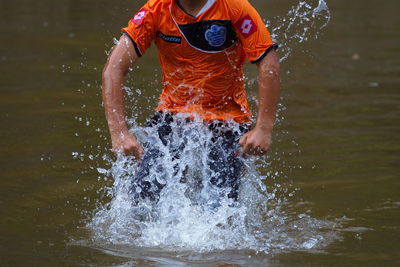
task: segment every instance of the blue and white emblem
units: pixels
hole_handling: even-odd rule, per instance
[[[223,45],[225,43],[226,39],[226,28],[223,26],[221,26],[214,24],[205,32],[205,38],[209,44],[210,45],[214,47],[218,47]]]

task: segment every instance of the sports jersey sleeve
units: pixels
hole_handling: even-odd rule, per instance
[[[233,20],[235,30],[239,39],[242,43],[244,51],[248,60],[252,63],[256,63],[262,60],[271,50],[275,49],[279,46],[273,42],[269,32],[257,11],[254,8],[247,0],[233,0],[232,17],[233,15],[232,21]]]
[[[148,48],[149,48],[151,43],[154,38],[156,30],[154,11],[149,3],[146,3],[133,17],[128,23],[127,27],[122,28],[122,33],[126,34],[132,41],[134,45],[136,52],[139,57],[143,55]]]

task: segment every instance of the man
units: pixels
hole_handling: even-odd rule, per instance
[[[155,127],[162,142],[166,147],[175,137],[171,128],[176,114],[187,114],[187,118],[179,123],[190,123],[194,115],[200,117],[213,133],[213,140],[210,148],[208,164],[210,171],[207,183],[218,188],[228,189],[226,197],[237,200],[242,157],[238,153],[238,147],[244,155],[261,155],[267,152],[271,144],[271,138],[279,95],[279,60],[275,50],[277,46],[272,41],[270,35],[258,13],[246,0],[149,0],[134,16],[122,30],[123,34],[107,61],[103,73],[103,100],[114,151],[143,160],[133,183],[131,191],[137,201],[143,199],[158,200],[161,189],[166,185],[154,180],[148,180],[149,170],[163,154],[148,142],[143,145],[129,132],[125,120],[123,91],[124,79],[129,69],[145,52],[152,42],[156,44],[162,69],[164,86],[157,109],[156,115],[148,122],[148,126]],[[258,66],[258,113],[255,126],[250,131],[246,125],[250,120],[251,114],[245,95],[242,67],[246,59]],[[232,131],[230,120],[240,124],[240,131]],[[179,160],[179,151],[174,151],[177,160]]]

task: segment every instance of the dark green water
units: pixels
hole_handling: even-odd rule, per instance
[[[189,256],[177,253],[119,247],[105,251],[94,246],[81,246],[72,240],[84,240],[87,234],[81,229],[100,196],[95,191],[106,184],[97,180],[98,173],[89,167],[103,166],[104,162],[74,159],[71,152],[90,154],[103,153],[110,144],[100,98],[100,81],[101,69],[114,38],[119,36],[119,30],[144,1],[93,1],[61,0],[57,1],[3,0],[0,5],[1,24],[0,71],[0,169],[0,266],[281,266],[399,266],[400,262],[400,52],[400,20],[397,12],[400,2],[394,0],[376,1],[367,0],[361,1],[327,0],[332,18],[318,39],[294,45],[292,54],[282,65],[282,103],[287,109],[281,113],[285,118],[276,130],[277,134],[288,130],[288,135],[278,135],[273,151],[278,151],[287,167],[283,171],[287,173],[293,187],[300,188],[289,201],[294,208],[297,203],[306,203],[313,217],[330,220],[341,219],[340,237],[320,251],[286,251],[276,254],[256,254],[250,251],[221,251],[205,255],[193,253]],[[133,108],[140,110],[138,122],[143,122],[152,112],[156,99],[150,97],[160,92],[160,73],[154,50],[150,50],[130,77],[130,86],[141,89],[141,100]],[[254,4],[265,18],[283,17],[297,1],[253,0]],[[255,68],[248,67],[248,77],[255,77]],[[298,143],[298,150],[290,144],[293,139]],[[249,86],[250,95],[254,94],[255,86]]]

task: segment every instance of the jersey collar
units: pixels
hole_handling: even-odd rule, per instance
[[[170,11],[172,18],[180,20],[185,18],[183,17],[189,18],[192,20],[196,20],[207,11],[212,7],[217,0],[208,0],[201,9],[196,16],[189,14],[185,11],[184,12],[183,6],[182,8],[177,0],[172,0],[170,4]]]

